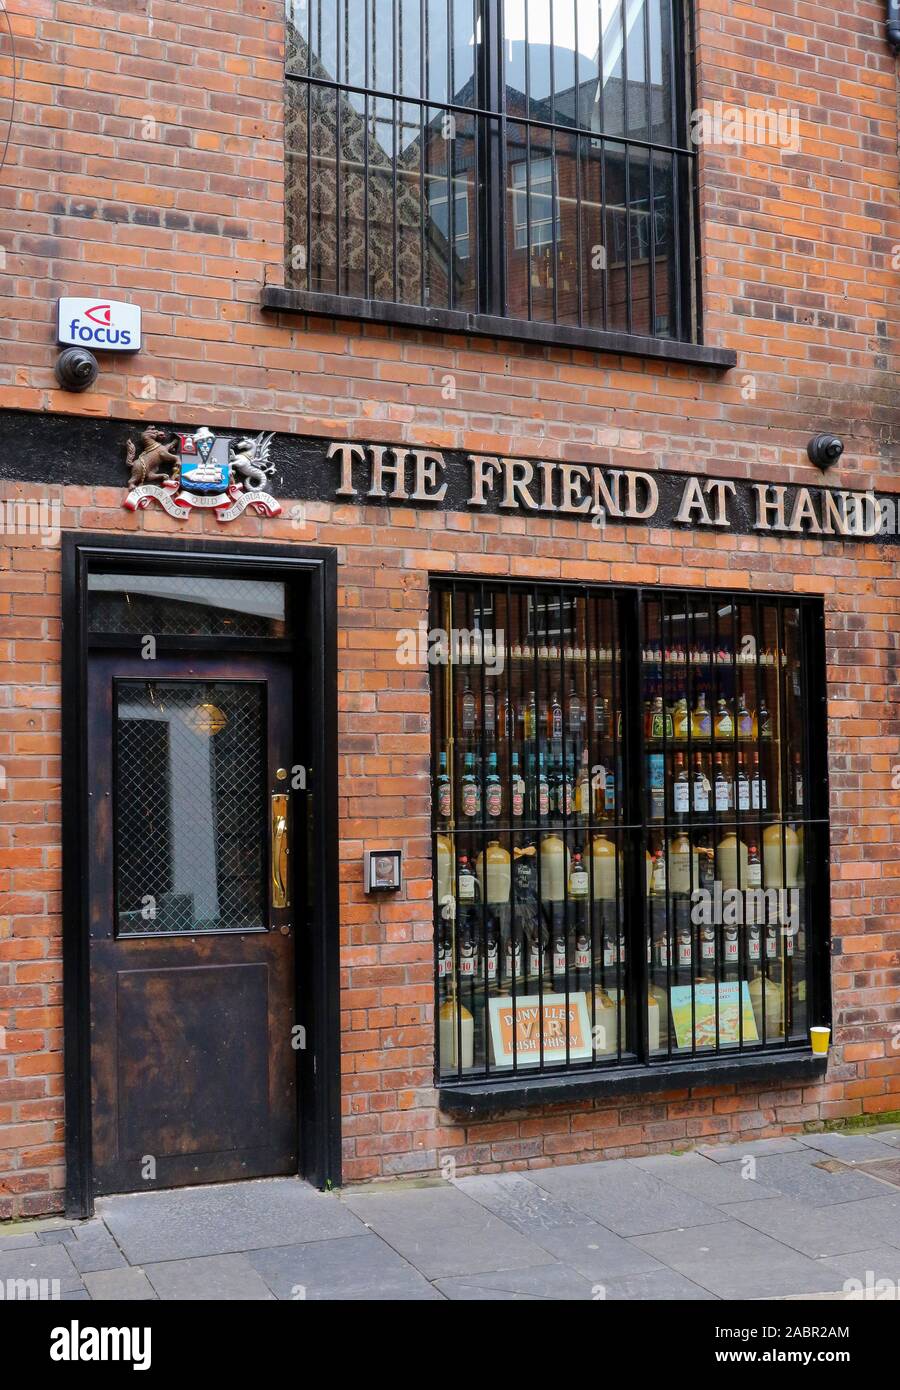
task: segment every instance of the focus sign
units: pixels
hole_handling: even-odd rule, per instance
[[[58,344],[68,346],[81,346],[95,351],[136,352],[141,349],[141,310],[139,306],[98,298],[65,297],[58,301]]]

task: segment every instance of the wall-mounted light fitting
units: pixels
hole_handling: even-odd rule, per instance
[[[807,446],[807,453],[811,462],[823,471],[837,463],[844,451],[843,441],[835,435],[830,433],[821,433],[810,440]]]

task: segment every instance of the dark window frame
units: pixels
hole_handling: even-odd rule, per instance
[[[811,1080],[823,1076],[828,1059],[811,1053],[808,1035],[765,1040],[765,1028],[761,1045],[702,1052],[649,1054],[643,1017],[637,1016],[634,1001],[653,976],[643,957],[651,924],[641,865],[652,827],[645,814],[648,790],[642,705],[642,637],[648,606],[678,600],[755,606],[757,630],[760,604],[778,608],[779,638],[784,631],[782,610],[795,607],[800,615],[799,648],[804,680],[802,755],[807,800],[802,815],[783,809],[777,820],[782,826],[793,819],[811,832],[804,836],[803,861],[807,911],[805,924],[806,1022],[831,1024],[830,825],[827,756],[827,702],[824,604],[820,598],[783,593],[598,584],[482,579],[432,575],[429,628],[442,628],[439,594],[472,594],[475,605],[489,591],[509,596],[553,592],[562,604],[580,596],[608,598],[617,606],[616,624],[621,643],[619,675],[623,716],[621,754],[631,777],[610,832],[620,838],[625,850],[622,887],[629,961],[623,980],[629,992],[625,1008],[631,1038],[643,1037],[626,1058],[620,1046],[610,1061],[570,1062],[506,1070],[485,1064],[471,1072],[441,1073],[438,1014],[435,1007],[435,1081],[442,1111],[472,1116],[502,1107],[516,1108],[618,1094],[659,1092],[676,1087],[745,1081]],[[445,831],[434,804],[432,826],[435,1000],[440,997],[438,963],[437,837]],[[432,787],[438,770],[440,667],[432,667]],[[490,832],[483,820],[481,829],[461,830],[485,843]],[[779,743],[779,760],[787,756]]]
[[[365,129],[363,183],[365,208],[370,208],[370,133],[376,110],[389,111],[394,135],[405,113],[419,109],[421,128],[419,207],[427,209],[425,131],[441,111],[472,126],[470,165],[474,186],[466,263],[475,269],[474,285],[467,285],[465,304],[457,304],[453,273],[457,241],[454,233],[449,244],[446,304],[429,303],[423,218],[416,304],[399,289],[396,249],[391,299],[373,294],[369,247],[369,218],[365,219],[363,276],[366,293],[349,292],[341,237],[341,177],[335,178],[334,259],[328,288],[310,287],[313,252],[311,205],[316,176],[309,134],[305,158],[293,161],[286,140],[286,287],[266,286],[261,294],[263,309],[612,352],[726,368],[736,365],[735,352],[703,344],[699,241],[698,150],[687,132],[693,88],[694,21],[691,0],[671,0],[666,26],[670,68],[665,85],[670,101],[668,144],[648,124],[644,140],[631,134],[624,120],[621,133],[596,129],[573,115],[567,124],[552,98],[546,120],[534,113],[527,95],[524,113],[506,111],[501,0],[472,0],[481,38],[473,54],[474,88],[472,104],[461,103],[449,80],[445,101],[431,100],[423,81],[416,97],[400,92],[395,53],[393,91],[374,86],[367,69],[362,81],[351,82],[347,72],[324,76],[314,71],[308,43],[305,69],[286,59],[285,80],[289,108],[295,92],[304,92],[307,134],[312,126],[313,104],[327,94],[334,102],[333,160],[342,160],[342,109],[351,95],[363,108],[354,118]],[[676,279],[661,312],[656,290],[656,255],[647,258],[649,332],[633,322],[632,235],[628,235],[625,298],[611,314],[608,267],[603,272],[602,311],[590,306],[586,315],[583,178],[585,151],[599,145],[599,159],[591,167],[601,179],[601,243],[609,249],[613,240],[609,217],[618,207],[609,196],[606,178],[611,150],[624,151],[624,208],[630,224],[629,166],[642,156],[646,201],[655,206],[654,169],[668,159],[672,207],[671,249],[666,255],[666,275]],[[508,165],[508,126],[522,130],[530,158],[533,141],[552,154],[556,187],[563,163],[560,148],[567,147],[575,178],[576,304],[559,312],[560,239],[556,232],[559,208],[551,218],[552,307],[535,316],[532,300],[533,246],[526,247],[527,308],[511,304],[510,263],[517,254],[511,175]],[[452,223],[459,170],[447,165],[448,214]],[[396,210],[399,161],[393,160],[394,245],[402,228]],[[649,75],[650,23],[648,6],[643,24],[644,72]],[[300,239],[291,228],[292,187],[299,190]],[[656,88],[647,77],[640,87],[648,104]],[[304,168],[292,185],[291,170],[298,162]],[[648,223],[653,248],[657,218]],[[627,66],[619,82],[627,97]],[[582,84],[574,61],[576,94]],[[601,313],[603,326],[588,321]]]

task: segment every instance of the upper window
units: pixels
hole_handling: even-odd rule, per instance
[[[353,312],[353,301],[403,307],[403,317],[435,322],[435,311],[454,311],[544,325],[696,342],[694,172],[696,154],[687,137],[681,0],[287,0],[287,286],[317,297],[324,312]]]

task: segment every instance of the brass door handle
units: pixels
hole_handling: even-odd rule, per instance
[[[273,794],[272,799],[271,842],[272,866],[272,908],[285,908],[290,906],[288,884],[289,826],[289,800],[286,794]]]

